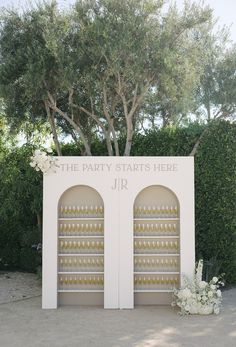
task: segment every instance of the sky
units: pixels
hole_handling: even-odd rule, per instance
[[[213,8],[214,9],[215,17],[220,19],[219,20],[218,25],[221,26],[225,25],[230,26],[231,26],[231,37],[234,42],[236,42],[236,0],[205,0],[205,4],[209,4],[211,8]],[[28,0],[0,0],[0,7],[5,6],[3,7],[7,7],[13,5],[19,7],[26,5],[30,1]],[[74,0],[58,0],[58,2],[61,6],[66,7],[74,3]],[[177,4],[180,6],[183,4],[184,0],[176,0]],[[32,3],[34,3],[34,0],[31,0]]]

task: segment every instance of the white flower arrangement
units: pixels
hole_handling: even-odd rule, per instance
[[[44,174],[55,173],[58,166],[57,163],[56,165],[58,159],[57,158],[50,155],[47,152],[39,150],[35,150],[34,154],[31,158],[30,166],[34,168],[37,171],[42,171]]]
[[[174,301],[172,302],[172,306],[178,306],[181,310],[180,314],[186,315],[187,314],[219,314],[222,301],[222,295],[221,291],[218,287],[225,285],[222,281],[222,276],[217,277],[213,277],[210,282],[206,282],[202,280],[203,260],[199,260],[193,279],[184,278],[184,286],[179,289],[174,289]]]

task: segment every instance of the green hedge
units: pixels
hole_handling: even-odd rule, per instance
[[[206,259],[211,259],[217,271],[226,273],[226,277],[228,282],[236,283],[236,125],[232,125],[226,122],[221,122],[219,125],[213,124],[208,134],[203,139],[202,145],[196,157],[195,164],[195,188],[196,192],[195,196],[196,206],[196,244],[197,256]]]
[[[19,269],[27,271],[35,271],[41,261],[40,256],[31,246],[41,241],[41,226],[40,220],[42,208],[42,179],[41,174],[33,170],[29,165],[29,158],[32,154],[33,150],[32,146],[22,146],[24,147],[14,149],[14,151],[8,151],[6,150],[0,161],[0,182],[1,182],[0,197],[0,269]]]
[[[209,125],[195,159],[195,191],[196,213],[196,253],[197,259],[202,258],[209,261],[213,264],[212,273],[215,274],[225,272],[228,283],[236,283],[236,125],[225,121]],[[37,225],[37,214],[41,211],[42,189],[41,175],[33,171],[28,164],[28,157],[32,151],[31,147],[25,146],[12,153],[8,153],[0,163],[0,175],[2,184],[0,196],[1,201],[0,212],[0,218],[3,222],[0,226],[0,242],[3,246],[0,250],[0,267],[4,268],[7,263],[8,267],[34,271],[39,261],[35,253],[30,248],[32,243],[40,242],[40,234]],[[149,131],[145,134],[139,134],[135,136],[132,151],[132,156],[187,156],[191,151],[197,139],[206,126],[194,124],[186,128],[174,128]],[[106,145],[98,140],[93,143],[93,152],[97,155],[106,155]],[[79,155],[78,151],[73,144],[63,146],[63,155]],[[119,143],[124,143],[122,138]]]

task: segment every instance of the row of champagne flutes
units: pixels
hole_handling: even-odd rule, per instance
[[[66,241],[68,240],[64,241],[65,240],[61,241],[60,242],[60,246],[61,250],[65,251],[78,250],[76,249],[83,250],[88,250],[92,249],[95,250],[100,251],[104,249],[104,242],[102,241],[90,241],[86,240],[82,241]]]
[[[134,241],[134,246],[136,254],[137,253],[143,250],[145,250],[146,253],[152,253],[153,251],[154,250],[159,249],[157,250],[164,253],[167,252],[176,252],[178,249],[178,242],[176,241],[145,241],[147,240],[143,241]]]
[[[134,232],[139,233],[137,234],[143,233],[144,235],[148,233],[156,233],[154,232],[165,234],[169,234],[176,233],[177,231],[177,225],[175,224],[143,224],[135,223],[134,226]]]
[[[156,217],[163,218],[167,217],[169,218],[173,218],[178,216],[178,207],[176,206],[167,206],[161,205],[163,206],[135,206],[134,209],[134,215],[136,218],[143,217],[151,217],[155,218]]]
[[[103,271],[104,261],[103,257],[94,258],[86,257],[71,257],[65,256],[67,257],[61,257],[59,260],[60,269],[62,269],[66,271],[71,271],[76,269],[78,271]]]
[[[158,289],[158,288],[162,289],[167,288],[165,289],[170,289],[178,285],[179,281],[178,277],[174,276],[151,276],[135,275],[134,277],[134,281],[135,289]]]
[[[63,289],[65,286],[68,290],[69,288],[80,289],[81,287],[84,289],[91,289],[89,288],[95,289],[94,287],[98,288],[102,288],[104,283],[104,281],[103,276],[98,276],[94,275],[88,276],[74,276],[70,275],[72,276],[60,276],[59,279],[60,288]]]
[[[160,258],[162,259],[156,258],[150,258],[152,259],[146,258],[146,259],[142,257],[142,258],[135,257],[134,261],[135,271],[176,271],[177,273],[178,265],[178,260],[176,259],[166,259]]]
[[[83,205],[78,206],[72,205],[74,206],[68,205],[70,206],[63,205],[61,206],[60,207],[60,216],[63,217],[103,217],[104,211],[104,210],[103,206],[86,206],[88,205],[83,206]]]
[[[93,233],[93,234],[97,233],[101,234],[103,231],[103,224],[99,223],[98,224],[94,223],[94,224],[89,223],[83,224],[65,224],[61,223],[59,226],[59,230],[60,234],[65,235],[71,235],[76,233],[85,234],[85,235],[88,234]]]

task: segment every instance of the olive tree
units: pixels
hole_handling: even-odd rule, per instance
[[[61,154],[58,136],[58,127],[84,145],[85,155],[91,155],[91,143],[94,136],[98,136],[106,141],[108,155],[130,155],[134,133],[141,114],[145,114],[151,99],[162,100],[168,95],[166,105],[174,105],[177,97],[188,96],[187,91],[196,86],[199,69],[199,40],[193,34],[211,20],[211,9],[186,2],[183,12],[179,12],[174,4],[167,11],[162,0],[92,0],[86,1],[78,0],[72,8],[66,12],[59,11],[55,2],[44,4],[23,13],[13,11],[7,12],[2,16],[0,35],[0,92],[6,103],[6,112],[9,118],[20,125],[26,117],[31,117],[33,123],[40,119],[49,122],[58,154]],[[122,154],[118,139],[120,135],[125,136],[125,147]]]

